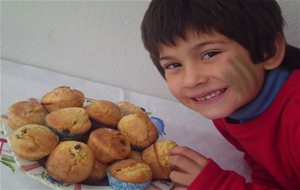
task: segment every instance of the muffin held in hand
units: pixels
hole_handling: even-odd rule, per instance
[[[168,162],[168,154],[169,150],[178,145],[174,142],[169,140],[165,141],[161,140],[157,141],[149,147],[142,152],[142,158],[151,168],[154,180],[155,179],[167,179],[171,178],[169,176],[171,172],[171,168]]]
[[[121,112],[119,107],[114,103],[109,101],[103,100],[94,100],[96,101],[92,101],[88,106],[87,104],[86,108],[85,108],[89,117],[98,122],[105,125],[116,128],[117,125],[121,117]]]
[[[121,111],[121,117],[123,117],[127,115],[134,114],[145,114],[147,113],[143,111],[142,108],[139,107],[133,104],[126,101],[124,101],[116,103],[119,107]]]
[[[88,140],[88,144],[95,154],[95,158],[99,161],[103,163],[107,163],[125,158],[130,154],[131,150],[130,144],[126,137],[116,130],[108,128],[101,128],[94,130],[90,135]]]
[[[59,181],[66,183],[78,183],[84,180],[89,176],[92,171],[94,164],[94,155],[91,149],[85,144],[81,142],[75,141],[63,141],[51,152],[46,163],[46,169],[48,174],[53,178]]]
[[[108,167],[107,172],[109,182],[111,187],[116,190],[141,190],[147,187],[147,185],[151,182],[152,178],[152,173],[151,169],[145,162],[141,160],[131,159],[125,159],[127,160],[122,160],[115,163]]]
[[[46,109],[38,102],[32,101],[22,101],[16,103],[12,105],[8,108],[8,123],[11,128],[16,129],[28,124],[33,124],[44,125],[45,123],[45,118],[48,113]]]
[[[69,139],[74,140],[78,140],[83,138],[85,133],[87,133],[91,127],[91,123],[87,114],[84,108],[73,107],[71,108],[65,108],[58,110],[52,112],[47,115],[45,119],[46,121],[46,125],[59,135],[60,139],[63,140]]]
[[[50,154],[51,151],[58,145],[59,141],[58,137],[49,129],[45,126],[33,124],[29,124],[19,128],[17,130],[13,131],[11,145],[12,143],[12,148],[13,152],[22,158],[26,159],[27,160],[38,160]]]
[[[149,146],[156,141],[158,137],[158,133],[157,129],[154,124],[147,115],[143,114],[131,114],[126,116],[122,117],[118,124],[118,129],[121,133],[127,137],[133,149],[137,150],[141,150]]]
[[[71,87],[66,86],[62,86],[52,90],[52,91],[44,95],[41,100],[41,104],[50,112],[58,110],[63,108],[74,107],[83,107],[84,101],[84,95],[81,91],[74,89],[69,88]]]

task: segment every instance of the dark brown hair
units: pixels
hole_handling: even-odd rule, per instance
[[[274,41],[278,33],[283,34],[283,30],[284,20],[279,6],[275,0],[155,0],[151,1],[143,19],[141,26],[142,38],[145,48],[149,51],[151,59],[164,78],[164,71],[159,62],[159,45],[175,45],[175,37],[185,38],[185,32],[190,29],[200,32],[208,33],[217,32],[237,42],[249,51],[252,61],[256,63],[263,61],[275,53]],[[286,49],[286,54],[282,66],[292,70],[300,66],[296,61],[300,62],[300,50],[287,44]]]

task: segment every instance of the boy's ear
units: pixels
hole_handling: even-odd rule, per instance
[[[264,61],[263,63],[266,70],[271,70],[276,68],[281,64],[285,54],[285,49],[286,43],[284,38],[282,34],[280,33],[277,34],[274,44],[275,46],[275,52],[273,56],[271,56]]]

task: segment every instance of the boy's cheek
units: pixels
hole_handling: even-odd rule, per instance
[[[173,93],[174,90],[175,92],[175,87],[174,82],[170,77],[166,76],[166,81],[170,92]]]
[[[182,92],[182,89],[181,91],[179,85],[175,85],[177,84],[175,83],[168,82],[168,86],[169,90],[172,94],[174,96],[176,97],[174,98],[180,99],[181,95],[180,92]]]

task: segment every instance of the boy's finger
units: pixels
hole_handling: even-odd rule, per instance
[[[193,174],[197,174],[201,171],[201,167],[196,163],[192,160],[184,156],[180,155],[170,155],[168,161],[171,166],[172,167],[179,171],[181,171],[187,173]]]
[[[178,146],[173,148],[169,151],[169,155],[181,155],[185,157],[187,157],[192,160],[196,163],[202,168],[206,165],[208,159],[199,153],[193,150],[188,147],[182,146]]]
[[[170,190],[187,190],[187,187],[176,184],[174,184],[171,188]]]
[[[171,181],[175,183],[180,185],[181,186],[186,186],[186,187],[190,184],[191,184],[194,179],[194,178],[190,176],[192,175],[189,175],[189,174],[176,171],[173,171],[170,173],[170,177]]]

